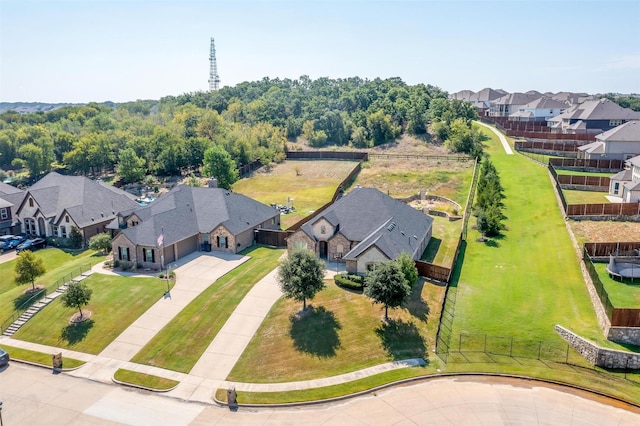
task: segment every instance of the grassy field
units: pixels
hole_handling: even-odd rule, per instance
[[[569,220],[568,223],[571,228],[574,235],[580,246],[587,242],[604,242],[627,241],[640,241],[640,226],[635,222],[619,222],[578,220]]]
[[[283,250],[260,247],[254,247],[241,252],[252,258],[219,279],[204,291],[189,304],[144,347],[133,357],[132,362],[150,365],[186,373],[190,371],[230,316],[233,311],[251,288],[256,283],[276,267]]]
[[[59,297],[31,319],[14,335],[16,339],[94,354],[98,354],[154,303],[161,298],[166,290],[166,281],[154,278],[136,278],[97,274],[93,274],[84,281],[93,292],[90,304],[82,310],[91,312],[90,318],[80,323],[70,324],[69,319],[78,310],[64,307]]]
[[[114,379],[125,384],[151,389],[158,391],[167,391],[173,388],[179,384],[179,382],[175,380],[165,378],[147,374],[124,369],[118,369],[114,374]]]
[[[599,173],[589,172],[576,171],[560,169],[556,169],[556,173],[559,175],[564,175],[585,176],[607,177],[612,177],[614,173],[606,172]]]
[[[631,308],[636,309],[640,308],[640,280],[636,279],[634,283],[629,279],[625,279],[623,282],[612,279],[606,271],[607,263],[594,263],[594,265],[599,277],[603,284],[613,306],[617,308]]]
[[[311,303],[313,307],[309,314],[297,316],[302,304],[281,298],[272,309],[227,379],[242,382],[277,382],[303,380],[330,376],[353,371],[393,360],[422,357],[429,362],[431,373],[439,364],[439,359],[432,355],[444,288],[420,280],[414,286],[410,302],[403,308],[389,311],[390,321],[387,325],[382,321],[383,309],[380,305],[373,305],[370,299],[358,292],[349,291],[338,287],[331,280]]]
[[[603,192],[585,191],[573,190],[569,190],[563,189],[563,194],[568,204],[608,204],[611,202],[605,197],[609,193]]]
[[[446,217],[433,216],[434,220],[432,233],[432,237],[422,257],[422,260],[439,265],[451,268],[455,251],[463,222],[462,220],[454,221],[449,221]]]
[[[43,259],[46,270],[45,274],[36,280],[36,285],[47,287],[51,286],[63,277],[68,277],[70,273],[79,272],[79,268],[82,267],[86,270],[89,265],[93,265],[104,259],[104,256],[95,255],[95,252],[89,250],[81,252],[72,252],[54,248],[48,248],[34,252],[35,256]],[[32,286],[27,284],[18,286],[15,283],[15,267],[17,259],[0,264],[0,308],[0,321],[3,321],[7,317],[29,297],[23,293]]]
[[[485,243],[474,242],[481,235],[476,231],[471,229],[459,280],[452,284],[458,288],[453,334],[467,333],[517,337],[538,340],[562,341],[553,328],[558,323],[598,343],[610,346],[600,330],[580,271],[577,257],[571,243],[545,168],[541,167],[519,155],[506,155],[493,136],[488,151],[500,174],[506,197],[506,229],[501,237]]]
[[[353,161],[297,161],[289,160],[274,166],[268,173],[262,168],[251,176],[235,183],[233,187],[234,191],[248,196],[268,205],[272,203],[286,205],[287,197],[292,197],[296,212],[281,216],[281,226],[284,230],[320,207],[329,202],[338,186],[351,172],[358,163]]]

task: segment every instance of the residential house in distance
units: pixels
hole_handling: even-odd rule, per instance
[[[640,120],[640,113],[627,108],[623,108],[614,102],[604,98],[596,100],[589,100],[582,103],[572,106],[559,115],[548,119],[547,123],[553,133],[576,134],[596,134],[604,132],[632,120]]]
[[[301,249],[308,249],[316,253],[318,257],[346,261],[346,271],[354,273],[366,273],[375,263],[394,259],[404,251],[410,254],[414,260],[420,259],[432,235],[433,218],[373,188],[362,188],[358,187],[339,199],[319,215],[308,221],[297,231],[286,239],[288,250]]]
[[[0,235],[20,234],[20,222],[16,213],[17,208],[21,202],[24,196],[24,191],[3,182],[0,182]]]
[[[120,211],[133,209],[137,204],[134,200],[134,196],[110,185],[81,176],[67,176],[54,172],[50,172],[32,186],[28,188],[17,210],[17,215],[21,222],[22,232],[30,236],[53,237],[68,238],[71,227],[75,226],[79,229],[85,241],[96,234],[104,232],[106,227],[116,216]]]
[[[535,122],[546,123],[547,119],[561,114],[568,106],[567,104],[550,98],[545,96],[539,98],[520,107],[517,112],[515,112],[509,115],[509,120],[523,122]]]
[[[280,211],[248,197],[220,188],[179,185],[147,206],[141,207],[118,214],[116,219],[109,225],[109,229],[120,230],[112,241],[114,259],[126,264],[153,269],[160,269],[164,259],[165,265],[198,250],[236,253],[254,244],[256,231],[260,229],[271,229],[276,230],[280,228]]]
[[[621,202],[626,203],[632,203],[640,201],[640,155],[627,160],[626,164],[629,167],[610,178],[610,182],[609,195],[621,198]]]
[[[514,93],[505,95],[490,102],[489,112],[489,116],[494,117],[507,117],[516,112],[522,107],[543,96],[538,92],[532,91],[527,93]]]
[[[640,154],[640,120],[630,121],[600,134],[596,136],[596,141],[582,146],[578,146],[578,158],[593,159],[627,160]]]
[[[554,94],[547,94],[547,96],[553,99],[563,103],[569,106],[582,103],[588,100],[594,100],[598,98],[591,96],[586,93],[563,92],[559,92]]]

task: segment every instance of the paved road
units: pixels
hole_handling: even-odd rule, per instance
[[[10,250],[12,251],[7,251],[0,254],[0,263],[2,263],[7,262],[16,258],[17,256],[17,252],[14,250]]]
[[[487,128],[493,132],[499,139],[504,149],[507,154],[511,155],[514,153],[513,152],[508,142],[503,134],[493,127],[479,121],[474,121],[478,124]]]
[[[284,409],[256,409],[240,408],[236,413],[216,406],[185,402],[154,394],[129,390],[83,379],[70,377],[65,374],[53,375],[49,370],[13,363],[0,374],[0,400],[4,402],[2,413],[4,425],[57,426],[101,425],[167,425],[254,424],[357,425],[361,424],[452,425],[600,425],[640,425],[640,409],[619,404],[609,405],[576,391],[565,392],[524,380],[492,379],[467,377],[438,379],[389,389],[370,395],[332,404]],[[486,380],[499,380],[492,383]]]

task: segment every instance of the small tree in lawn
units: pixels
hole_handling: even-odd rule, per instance
[[[89,249],[97,251],[107,253],[111,250],[111,236],[107,233],[100,233],[90,238],[89,243]]]
[[[68,288],[61,297],[62,302],[65,307],[74,308],[78,308],[80,315],[81,320],[83,316],[81,308],[89,303],[92,294],[92,290],[87,287],[84,283],[80,282],[70,284]]]
[[[407,252],[403,251],[395,260],[399,265],[408,284],[411,286],[415,283],[418,277],[418,271],[414,260],[411,255]]]
[[[72,248],[74,248],[78,249],[82,247],[83,241],[83,236],[80,230],[76,226],[72,226],[70,231],[69,236],[70,243]]]
[[[306,309],[306,300],[311,299],[321,290],[325,287],[323,279],[326,269],[325,263],[321,260],[312,252],[308,250],[300,249],[302,250],[296,250],[289,254],[288,258],[281,263],[278,269],[277,278],[285,297],[303,302],[303,310]]]
[[[35,279],[44,274],[46,271],[42,258],[36,257],[30,250],[26,250],[19,253],[15,268],[15,280],[17,285],[20,285],[28,283],[32,283],[32,290],[35,291]]]
[[[365,295],[373,299],[375,303],[383,304],[385,309],[385,320],[388,321],[388,307],[395,308],[401,306],[402,304],[411,293],[411,287],[405,277],[399,264],[395,261],[379,262],[372,271],[369,271],[365,277]]]

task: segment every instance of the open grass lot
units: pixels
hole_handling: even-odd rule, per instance
[[[556,200],[546,169],[517,154],[507,156],[500,145],[494,142],[489,145],[488,151],[501,176],[506,196],[506,230],[501,237],[485,243],[474,242],[481,235],[475,230],[470,231],[463,264],[457,285],[457,297],[453,334],[467,333],[514,337],[535,340],[562,341],[553,329],[556,324],[562,325],[587,338],[606,346],[620,347],[605,339],[598,325],[579,267],[578,259],[572,245]]]
[[[587,242],[606,242],[627,241],[629,242],[640,241],[640,224],[636,222],[591,221],[587,220],[578,221],[576,220],[569,220],[568,223],[580,247]]]
[[[13,337],[21,340],[94,354],[98,354],[143,313],[158,300],[160,299],[166,290],[166,281],[155,278],[139,278],[94,274],[83,281],[93,292],[89,305],[82,310],[93,313],[87,321],[70,325],[69,320],[77,310],[63,307],[60,298],[55,300],[26,323]]]
[[[329,202],[338,186],[351,172],[358,163],[353,161],[297,161],[289,160],[274,166],[268,173],[264,168],[255,172],[251,177],[243,179],[235,183],[233,187],[234,191],[248,196],[268,205],[274,203],[286,205],[287,197],[293,198],[296,211],[286,215],[281,215],[281,226],[284,230],[320,207]],[[296,168],[300,172],[297,176]]]
[[[236,307],[252,287],[278,265],[278,260],[284,251],[280,249],[272,249],[264,247],[252,247],[240,253],[251,257],[251,258],[216,281],[189,304],[144,347],[133,357],[131,361],[186,373],[190,371],[220,330]]]
[[[563,189],[563,194],[568,204],[608,204],[611,202],[605,197],[609,193],[603,192],[585,191],[573,190],[569,190]]]
[[[640,309],[640,280],[636,279],[634,283],[629,279],[625,279],[623,282],[612,279],[609,275],[606,270],[607,263],[594,263],[594,265],[599,277],[603,284],[613,306],[617,308],[627,308]]]
[[[432,237],[423,254],[422,260],[449,268],[451,268],[455,251],[460,234],[463,222],[462,220],[454,221],[449,221],[447,217],[433,216],[434,220],[433,224]]]
[[[67,251],[55,248],[51,248],[35,251],[34,253],[36,257],[42,258],[47,272],[36,280],[36,285],[40,285],[46,287],[50,287],[63,277],[69,277],[70,273],[78,272],[80,267],[87,269],[89,265],[94,265],[100,261],[104,260],[104,256],[96,255],[94,251],[88,250],[80,252],[72,251]],[[28,284],[17,286],[15,283],[15,267],[17,259],[0,264],[0,321],[3,321],[29,297],[23,294],[31,286]]]
[[[455,201],[464,208],[473,173],[474,161],[452,161],[416,159],[412,160],[400,159],[374,159],[367,163],[356,179],[354,183],[364,187],[373,187],[396,198],[406,197],[416,194],[423,189],[430,194],[443,196]]]
[[[371,300],[360,293],[342,289],[329,280],[326,287],[313,299],[311,311],[301,316],[296,315],[302,307],[301,303],[282,298],[276,303],[230,374],[228,380],[242,382],[283,382],[319,378],[346,373],[393,360],[422,357],[429,362],[429,369],[421,369],[424,375],[426,370],[434,372],[440,361],[432,353],[441,305],[445,288],[419,280],[414,286],[411,300],[405,308],[388,311],[391,320],[387,325],[382,321],[383,309],[381,305],[372,305]]]

